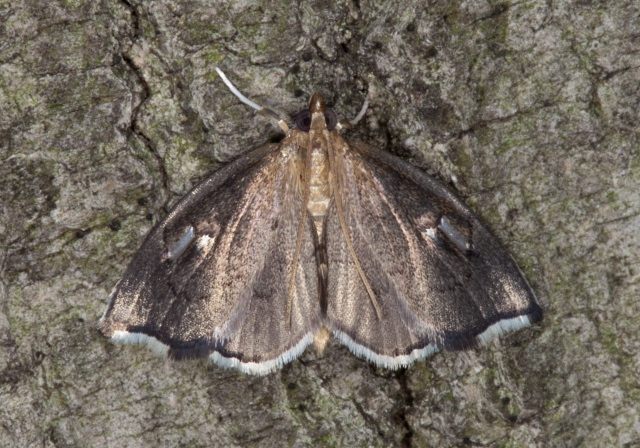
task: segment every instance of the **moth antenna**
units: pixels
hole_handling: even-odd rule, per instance
[[[277,113],[270,109],[261,106],[250,100],[241,93],[229,80],[222,70],[215,66],[215,70],[225,84],[236,97],[242,102],[254,109],[260,114],[268,118],[276,121],[280,127],[285,133],[288,132],[289,128],[284,119],[281,118]]]
[[[368,108],[369,103],[366,99],[361,109],[354,119],[350,120],[342,120],[338,123],[337,128],[340,129],[348,129],[357,124],[364,116]]]
[[[354,119],[350,120],[350,125],[354,126],[363,118],[368,108],[369,103],[366,99],[361,109]]]

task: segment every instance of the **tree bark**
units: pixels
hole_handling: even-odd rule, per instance
[[[467,2],[338,0],[333,2],[83,1],[0,1],[0,447],[295,446],[640,446],[639,394],[640,196],[640,8],[637,1]],[[322,356],[309,349],[297,360],[265,378],[248,376],[203,362],[169,363],[141,347],[115,345],[101,338],[95,328],[110,292],[149,230],[182,195],[210,172],[237,155],[281,135],[277,127],[236,100],[212,70],[217,64],[249,98],[288,117],[305,107],[312,92],[321,91],[341,118],[353,118],[367,97],[371,104],[367,117],[348,135],[410,160],[452,187],[506,245],[535,289],[545,310],[545,320],[474,352],[440,353],[401,372],[375,368],[333,340]]]

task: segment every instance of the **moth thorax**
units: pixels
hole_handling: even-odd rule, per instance
[[[322,148],[313,150],[311,161],[310,193],[307,207],[313,218],[316,229],[319,237],[322,237],[322,226],[323,220],[328,208],[330,200],[329,167],[327,151]]]

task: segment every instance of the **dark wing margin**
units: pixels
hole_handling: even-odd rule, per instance
[[[542,318],[542,311],[533,292],[518,267],[504,248],[490,233],[470,209],[443,185],[423,172],[398,158],[362,143],[355,143],[336,153],[336,170],[342,188],[334,196],[334,200],[341,200],[347,225],[357,257],[382,309],[382,318],[378,319],[352,261],[339,225],[335,204],[331,205],[325,219],[325,242],[329,267],[327,327],[356,354],[386,368],[403,367],[440,350],[459,350],[483,345],[499,334],[525,327]]]
[[[297,271],[291,330],[285,329],[285,312],[290,269],[302,205],[299,189],[299,162],[297,146],[283,143],[279,145],[266,145],[240,157],[216,172],[186,195],[152,231],[130,263],[123,277],[114,289],[107,309],[99,324],[99,330],[105,336],[120,342],[145,343],[157,351],[178,359],[208,356],[219,365],[236,368],[247,373],[265,374],[296,358],[313,341],[313,335],[321,326],[316,256],[317,238],[312,222],[308,219]]]

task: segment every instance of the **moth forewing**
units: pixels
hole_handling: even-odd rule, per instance
[[[294,319],[290,331],[284,331],[286,292],[302,204],[299,188],[294,181],[299,178],[298,146],[293,143],[262,147],[238,159],[215,173],[185,196],[155,228],[135,256],[113,294],[100,326],[103,335],[125,342],[154,341],[174,358],[209,356],[218,364],[235,367],[250,373],[266,373],[299,355],[320,328],[315,250],[317,244],[312,233],[312,224],[308,223],[303,236],[295,300],[291,312]]]
[[[327,131],[327,149],[330,168],[333,191],[338,198],[335,202],[337,214],[342,234],[356,270],[366,290],[373,308],[378,319],[382,319],[382,312],[375,293],[372,288],[368,279],[362,268],[358,255],[355,250],[351,239],[350,230],[347,226],[342,198],[345,197],[344,192],[344,181],[343,177],[346,176],[345,168],[342,162],[345,154],[349,149],[349,144],[336,133],[330,135]]]
[[[384,337],[365,329],[376,324],[373,312],[367,316],[365,291],[351,281],[350,295],[359,301],[360,328],[347,323],[349,313],[354,313],[352,304],[345,302],[331,287],[342,275],[347,282],[349,270],[332,269],[332,264],[344,263],[328,241],[329,287],[329,319],[331,329],[371,360],[389,365],[389,357],[398,356],[398,366],[433,344],[437,349],[458,349],[474,347],[502,332],[515,329],[540,319],[541,311],[531,290],[510,256],[467,207],[447,189],[428,175],[397,158],[362,143],[356,143],[343,160],[345,169],[343,196],[345,219],[351,232],[354,250],[363,262],[362,268],[378,297],[382,297],[383,313],[392,313],[378,324]]]

